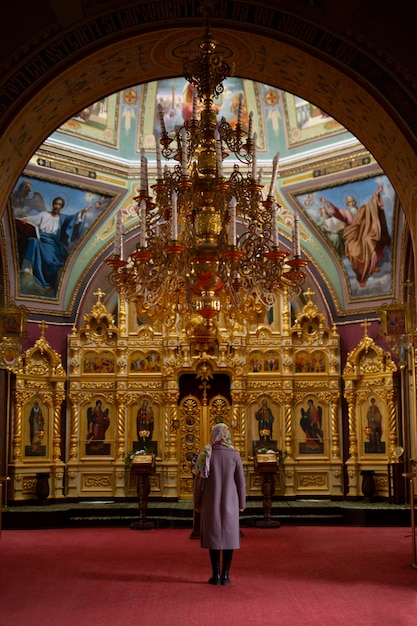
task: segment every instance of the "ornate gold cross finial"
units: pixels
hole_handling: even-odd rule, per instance
[[[208,380],[202,380],[202,382],[199,386],[199,390],[200,388],[203,392],[203,405],[207,405],[207,392],[210,388],[211,390],[211,385],[206,381]]]
[[[370,325],[370,324],[367,319],[360,325],[364,327],[364,337],[367,337],[368,335],[368,328]]]
[[[42,320],[42,322],[38,325],[41,329],[41,338],[44,339],[45,339],[45,331],[48,326],[44,320]]]
[[[97,297],[97,302],[100,303],[102,298],[105,294],[100,288],[99,288],[93,295]]]
[[[311,300],[311,296],[316,294],[309,287],[304,293],[307,297],[310,302]]]

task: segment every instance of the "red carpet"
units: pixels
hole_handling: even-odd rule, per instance
[[[198,626],[274,626],[278,625],[307,626],[415,626],[417,622],[417,569],[413,568],[410,531],[405,528],[321,527],[286,527],[265,530],[244,528],[240,551],[235,552],[229,587],[213,587],[207,584],[209,573],[208,552],[200,548],[199,541],[190,539],[190,530],[178,529],[139,531],[124,528],[68,529],[29,531],[3,530],[0,541],[0,626]]]

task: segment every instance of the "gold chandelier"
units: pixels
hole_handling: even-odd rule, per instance
[[[298,215],[294,216],[293,241],[293,258],[280,248],[278,221],[279,206],[275,200],[274,193],[278,169],[279,153],[274,157],[272,175],[267,196],[263,196],[261,176],[257,171],[257,136],[252,129],[254,116],[250,113],[247,127],[242,125],[243,95],[240,99],[237,122],[234,128],[223,118],[217,122],[213,100],[223,92],[223,81],[232,74],[232,69],[216,51],[217,43],[211,34],[206,16],[205,33],[199,43],[198,57],[184,61],[184,76],[194,89],[192,116],[179,130],[171,134],[166,131],[162,111],[158,112],[162,131],[156,139],[157,178],[149,194],[148,165],[143,148],[141,152],[140,191],[135,198],[139,220],[140,234],[135,251],[124,260],[122,224],[118,223],[114,253],[107,261],[112,270],[109,279],[121,296],[136,303],[138,315],[149,323],[161,320],[166,324],[174,324],[178,316],[190,319],[197,316],[208,329],[221,311],[226,324],[235,320],[254,320],[274,304],[277,293],[286,289],[292,294],[298,293],[305,280],[303,269],[307,262],[300,254]],[[236,162],[230,175],[225,176],[224,161],[230,152],[242,164],[248,167],[244,175]],[[161,157],[174,160],[174,168],[162,167]]]

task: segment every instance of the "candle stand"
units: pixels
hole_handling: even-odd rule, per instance
[[[254,467],[256,473],[261,474],[262,478],[263,507],[264,511],[264,519],[255,523],[255,526],[259,528],[275,528],[280,527],[280,523],[276,520],[271,519],[272,498],[275,488],[275,476],[279,470],[279,466],[277,457],[275,453],[257,453],[254,457]]]
[[[131,474],[137,476],[137,487],[139,514],[139,521],[131,523],[131,528],[138,530],[147,530],[155,528],[155,523],[147,520],[147,512],[148,498],[150,491],[150,485],[149,476],[155,472],[155,456],[151,454],[152,455],[135,455],[133,458],[130,470]]]

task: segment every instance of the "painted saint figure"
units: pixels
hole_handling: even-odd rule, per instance
[[[320,197],[319,201],[324,203],[328,214],[338,219],[346,225],[343,231],[343,238],[345,255],[349,260],[360,286],[364,287],[370,275],[380,271],[378,263],[382,258],[384,247],[391,244],[391,239],[388,230],[382,197],[383,186],[379,185],[376,191],[367,204],[363,204],[358,208],[352,195],[346,198],[346,209],[340,209],[324,198]]]
[[[91,207],[87,207],[72,215],[60,214],[65,204],[63,197],[57,197],[53,199],[51,212],[42,211],[34,215],[23,217],[20,222],[30,224],[37,228],[38,236],[31,236],[27,238],[21,269],[23,274],[31,275],[47,291],[51,291],[56,289],[59,271],[64,265],[69,255],[69,245],[82,235],[84,228],[84,217]]]
[[[45,423],[41,408],[39,404],[38,400],[35,400],[32,407],[29,418],[30,432],[30,438],[32,449],[32,454],[42,454],[41,443],[45,433],[44,430]]]
[[[369,439],[369,452],[379,453],[384,451],[381,441],[382,437],[382,416],[376,402],[375,398],[371,398],[370,405],[368,409],[366,418],[367,420],[367,427],[366,431]]]
[[[306,449],[317,449],[322,447],[323,442],[322,419],[322,408],[319,406],[316,407],[313,400],[309,399],[307,403],[308,407],[307,409],[301,408],[301,412],[300,425],[305,433],[306,439]]]
[[[145,447],[149,447],[152,440],[154,427],[154,420],[153,411],[152,407],[147,399],[144,399],[141,406],[138,410],[137,415],[136,424],[137,422],[137,435],[138,441],[142,443]]]
[[[109,413],[109,409],[102,410],[102,402],[99,398],[96,402],[94,407],[89,407],[87,410],[88,427],[87,440],[90,444],[94,446],[94,450],[97,451],[103,446],[103,442],[105,439],[105,434],[110,424]]]
[[[274,417],[266,399],[263,399],[261,405],[261,406],[255,414],[255,417],[258,423],[259,438],[260,442],[269,442],[272,440],[272,436]]]

